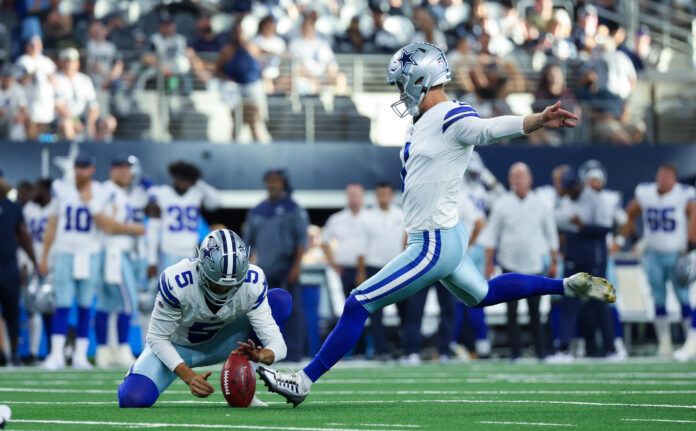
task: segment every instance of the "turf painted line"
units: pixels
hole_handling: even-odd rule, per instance
[[[132,428],[136,427],[145,428],[186,428],[209,429],[224,429],[259,430],[292,431],[395,431],[392,429],[375,429],[369,430],[363,429],[341,428],[292,427],[280,426],[239,425],[223,424],[192,424],[170,423],[154,423],[146,422],[142,423],[130,422],[92,421],[60,420],[26,420],[19,419],[10,421],[13,423],[18,423],[58,425],[89,425],[106,426],[124,428]]]
[[[696,420],[688,420],[666,419],[633,419],[625,418],[620,420],[622,420],[623,421],[636,422],[640,422],[663,423],[671,423],[692,424],[696,424]]]
[[[421,428],[421,425],[409,424],[392,424],[370,423],[353,424],[343,423],[328,423],[325,425],[334,426],[353,426],[358,425],[356,426],[379,427],[391,427],[412,428]]]
[[[479,421],[478,423],[482,424],[505,425],[512,425],[535,426],[541,426],[562,427],[574,427],[577,425],[571,424],[548,423],[538,422],[522,422],[500,421]]]

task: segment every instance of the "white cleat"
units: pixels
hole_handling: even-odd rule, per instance
[[[659,341],[657,350],[656,355],[662,358],[670,358],[673,353],[673,347],[671,339],[664,339]]]
[[[270,392],[278,393],[286,399],[288,403],[292,403],[295,408],[304,401],[310,392],[311,386],[299,373],[287,373],[279,372],[263,366],[259,365],[258,372],[261,378]]]
[[[116,350],[115,359],[114,364],[120,367],[130,367],[134,363],[136,359],[132,353],[130,345],[126,344],[120,344]]]
[[[600,277],[594,277],[587,273],[581,272],[564,279],[564,288],[566,296],[572,296],[580,298],[590,298],[613,304],[616,300],[616,293],[612,284],[605,279]]]
[[[685,362],[696,359],[696,337],[690,333],[685,342],[683,346],[674,352],[673,357],[674,360],[680,362]]]
[[[108,368],[112,365],[112,361],[113,357],[111,348],[107,346],[98,346],[96,350],[95,357],[95,366],[98,368]]]
[[[566,364],[574,362],[574,357],[572,354],[565,352],[558,352],[553,355],[549,356],[544,359],[544,362],[551,364]]]
[[[269,404],[265,402],[260,400],[256,395],[255,394],[249,406],[250,407],[267,407],[270,405]]]
[[[77,370],[91,370],[94,366],[88,361],[87,357],[73,356],[72,367],[73,368]]]
[[[44,361],[41,366],[43,369],[51,371],[61,370],[65,368],[65,361],[64,357],[55,355],[49,355]]]
[[[408,355],[399,359],[399,363],[402,365],[407,366],[417,366],[422,364],[422,361],[419,354],[417,353],[412,353]]]

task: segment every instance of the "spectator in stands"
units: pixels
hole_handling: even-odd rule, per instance
[[[53,122],[55,118],[55,77],[56,67],[52,60],[42,54],[43,46],[40,36],[34,36],[25,43],[25,53],[17,59],[16,64],[21,83],[26,91],[29,116],[27,135],[28,139],[37,139],[39,135],[48,129],[49,124]]]
[[[92,80],[96,88],[107,90],[118,90],[121,86],[124,69],[124,63],[114,43],[106,39],[107,35],[107,28],[99,21],[94,21],[90,24],[89,31],[89,38],[86,45],[86,72]]]
[[[403,214],[401,209],[393,203],[394,191],[390,183],[383,182],[378,184],[375,190],[375,194],[378,206],[365,210],[364,219],[367,243],[364,255],[358,257],[356,286],[373,276],[393,258],[403,251],[406,239],[403,221]],[[380,309],[371,315],[370,322],[370,333],[373,337],[375,353],[378,359],[388,359],[388,348],[385,330],[382,324],[382,310]]]
[[[197,54],[205,53],[218,53],[224,45],[226,41],[224,35],[218,35],[213,31],[211,15],[208,13],[202,13],[196,21],[195,30],[195,34],[191,43],[190,46]]]
[[[52,7],[43,23],[43,36],[46,43],[46,48],[50,50],[58,50],[66,47],[75,46],[75,41],[73,29],[73,21],[71,16],[62,14],[59,9],[57,1]]]
[[[302,94],[316,94],[320,91],[322,84],[332,85],[340,95],[346,92],[346,83],[345,76],[340,72],[332,49],[329,43],[317,34],[315,26],[316,20],[311,14],[305,17],[301,25],[300,35],[290,42],[289,49],[291,57],[299,63],[300,77],[297,82],[298,88],[295,90]]]
[[[266,199],[247,213],[243,234],[245,240],[252,250],[252,261],[263,268],[269,288],[283,288],[293,295],[293,311],[286,328],[288,351],[287,360],[296,362],[302,359],[304,352],[305,328],[301,286],[299,282],[301,270],[301,262],[306,246],[308,222],[307,212],[291,198],[291,189],[288,178],[283,170],[268,170],[263,177],[268,194]]]
[[[516,272],[527,274],[546,275],[544,262],[544,258],[550,254],[551,262],[548,273],[549,277],[555,277],[558,250],[559,246],[558,235],[552,212],[547,211],[541,200],[532,192],[532,176],[528,166],[522,162],[511,165],[509,172],[510,192],[495,202],[486,226],[483,231],[480,241],[486,248],[486,277],[491,278],[494,273],[494,257],[502,268],[503,273]],[[527,298],[530,321],[530,330],[537,358],[545,357],[544,348],[545,343],[541,323],[539,307],[540,297]],[[518,301],[507,302],[507,328],[512,360],[520,357],[520,337],[517,316]]]
[[[15,58],[22,54],[24,50],[26,42],[36,36],[42,38],[41,19],[46,17],[52,6],[50,0],[17,0],[12,3],[14,3],[14,10],[18,20],[18,25],[11,39],[12,44],[11,49],[11,58]],[[10,2],[2,2],[4,6]]]
[[[280,68],[281,60],[286,54],[287,45],[284,39],[279,36],[276,32],[276,26],[275,19],[269,14],[259,22],[257,34],[251,39],[250,44],[254,46],[258,54],[258,58],[262,71],[266,93],[271,95],[275,90],[275,82],[280,76]]]
[[[529,36],[527,25],[523,18],[519,15],[518,10],[514,5],[512,0],[502,0],[501,3],[504,9],[503,15],[499,22],[501,34],[511,40],[515,45],[519,46],[523,45]]]
[[[133,27],[129,26],[124,16],[120,13],[115,13],[105,18],[105,24],[107,28],[108,39],[115,44],[119,51],[123,50],[128,51],[128,50],[141,49],[143,44],[142,36]]]
[[[111,137],[116,127],[116,120],[111,115],[100,119],[100,111],[95,89],[91,79],[85,74],[80,72],[79,52],[74,48],[66,48],[60,52],[60,72],[56,77],[56,110],[59,118],[59,133],[61,137],[68,140],[83,139],[105,140]]]
[[[360,16],[354,16],[351,20],[349,26],[344,34],[337,38],[336,45],[336,51],[343,53],[374,53],[374,47],[370,40],[367,39],[360,29]]]
[[[592,5],[584,5],[577,11],[575,24],[573,29],[572,36],[578,52],[578,56],[583,60],[587,60],[592,53],[596,45],[596,39],[599,21],[596,7]]]
[[[0,69],[0,138],[15,141],[26,140],[26,123],[28,119],[27,110],[27,101],[25,92],[23,87],[15,82],[11,65],[7,64]]]
[[[575,97],[566,85],[565,76],[563,71],[559,65],[550,63],[545,66],[542,70],[537,88],[534,94],[534,101],[532,108],[534,112],[541,112],[545,106],[560,99],[564,107],[574,113],[579,114],[580,110]],[[551,131],[545,131],[544,133],[534,134],[529,136],[529,142],[533,144],[558,146],[563,142],[563,135],[559,133],[551,133]]]
[[[447,52],[448,48],[445,36],[437,26],[437,24],[431,13],[426,8],[420,7],[414,10],[412,18],[417,30],[411,40],[412,43],[425,42],[430,43],[439,47],[445,52]]]
[[[267,106],[260,65],[255,57],[257,53],[254,46],[248,44],[244,37],[240,20],[232,28],[228,42],[221,51],[217,61],[217,75],[228,81],[222,91],[223,98],[232,109],[233,118],[239,118],[235,114],[235,110],[242,108],[242,121],[250,127],[253,139],[258,143],[265,139],[263,120],[267,117]],[[242,124],[234,124],[238,137]]]
[[[363,201],[364,190],[362,185],[357,183],[351,183],[346,186],[347,207],[331,215],[325,224],[322,235],[322,246],[329,264],[341,277],[344,292],[347,298],[357,285],[359,280],[357,270],[359,257],[364,256],[367,245],[367,232],[365,228],[366,222]]]
[[[180,92],[184,95],[188,95],[192,92],[191,62],[187,50],[186,38],[176,32],[176,26],[171,15],[165,12],[159,15],[159,31],[150,37],[150,44],[148,52],[142,56],[142,62],[148,68],[139,76],[137,88],[144,88],[146,81],[160,74],[164,76],[166,90],[172,92]]]
[[[656,48],[652,46],[652,41],[649,28],[646,26],[641,26],[636,35],[634,42],[634,48],[632,49],[628,47],[625,40],[620,42],[617,49],[625,54],[630,58],[637,73],[640,73],[647,69],[652,69],[656,68],[660,59],[660,53]]]
[[[547,31],[543,33],[537,46],[537,50],[543,51],[546,55],[551,56],[560,60],[567,60],[577,58],[577,49],[571,36],[572,32],[572,23],[569,14],[563,9],[558,9],[554,11],[553,16],[547,27]]]
[[[388,16],[380,7],[371,7],[374,28],[373,41],[376,51],[380,53],[387,53],[391,54],[397,50],[400,46],[400,42],[398,36],[384,28],[384,24],[385,20]]]

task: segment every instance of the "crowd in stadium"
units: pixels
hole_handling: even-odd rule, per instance
[[[133,94],[147,88],[187,97],[198,86],[214,87],[231,110],[242,108],[241,120],[249,126],[254,140],[260,141],[267,116],[266,96],[276,94],[349,94],[346,74],[339,67],[335,54],[390,54],[408,41],[424,41],[437,45],[447,52],[456,80],[448,89],[456,96],[474,105],[483,117],[512,112],[506,97],[513,93],[532,93],[534,111],[550,100],[562,100],[565,106],[582,113],[592,126],[592,142],[630,144],[643,142],[646,128],[640,110],[628,109],[631,95],[642,72],[656,67],[663,53],[652,44],[650,32],[646,27],[631,36],[618,23],[600,18],[593,2],[577,2],[572,9],[555,8],[553,0],[535,0],[522,12],[515,1],[443,1],[405,2],[395,0],[299,2],[205,1],[168,2],[134,18],[123,10],[96,10],[94,1],[16,0],[13,9],[3,1],[3,22],[11,30],[11,53],[5,54],[0,91],[0,134],[12,140],[37,139],[46,132],[61,139],[98,141],[111,139],[118,127],[117,121],[135,110]],[[549,131],[534,137],[533,144],[561,145],[563,137]],[[523,67],[540,73],[537,83],[521,71],[524,59],[532,63]],[[609,11],[615,7],[613,0],[598,2]]]
[[[80,154],[64,166],[66,178],[17,184],[15,204],[6,197],[13,187],[0,177],[2,284],[2,313],[9,340],[0,339],[0,352],[9,351],[12,365],[37,359],[43,330],[48,344],[47,368],[65,367],[64,347],[70,344],[73,367],[91,368],[87,355],[90,333],[96,333],[96,366],[130,366],[133,360],[131,328],[138,328],[137,345],[141,345],[140,325],[146,326],[154,301],[159,271],[190,256],[201,238],[222,225],[208,225],[201,216],[201,209],[214,210],[220,206],[220,193],[202,180],[201,170],[187,161],[170,164],[171,185],[152,185],[142,174],[136,157],[112,159],[108,182],[94,181],[94,158]],[[589,161],[580,166],[559,166],[551,173],[552,185],[535,188],[529,166],[517,162],[510,167],[507,191],[476,154],[463,180],[459,203],[460,222],[469,234],[469,258],[487,279],[502,271],[562,277],[565,272],[588,271],[617,281],[612,258],[622,249],[639,253],[652,291],[657,355],[671,357],[673,332],[690,341],[674,357],[683,360],[696,356],[696,319],[692,319],[687,283],[674,267],[687,247],[696,245],[696,204],[694,187],[679,183],[675,166],[661,164],[654,183],[638,185],[633,202],[623,202],[620,193],[605,189],[608,174],[599,162]],[[346,185],[346,208],[332,215],[322,228],[311,226],[306,212],[293,198],[288,176],[283,170],[269,170],[263,177],[268,196],[248,213],[239,233],[252,248],[252,260],[264,270],[269,289],[281,288],[293,294],[293,312],[284,330],[289,361],[300,361],[315,352],[317,340],[310,342],[308,334],[318,334],[317,306],[306,293],[318,285],[327,287],[332,276],[345,296],[404,249],[405,239],[402,213],[390,183],[377,184],[374,205],[366,206],[363,185],[354,183]],[[439,327],[433,338],[441,360],[490,357],[495,343],[502,354],[514,359],[527,355],[523,340],[531,340],[536,358],[564,362],[585,356],[623,360],[627,355],[618,308],[599,301],[568,297],[554,298],[547,318],[542,320],[539,297],[528,299],[529,337],[522,336],[517,320],[517,300],[507,304],[505,342],[495,341],[482,308],[468,308],[442,287],[438,287]],[[381,309],[373,313],[362,344],[352,354],[357,357],[385,360],[399,357],[404,364],[420,364],[423,344],[420,326],[429,289],[396,304],[401,324],[397,334],[384,327]],[[132,216],[124,222],[113,221],[104,203],[114,186],[126,187]],[[666,310],[667,279],[680,303],[683,324],[674,332]],[[116,315],[117,349],[108,346],[109,316]],[[26,358],[19,358],[20,290],[23,327],[29,328],[21,342]],[[654,215],[659,192],[668,198],[671,208]],[[127,263],[133,277],[114,273],[113,261]],[[636,222],[643,214],[642,245],[631,247],[637,238]],[[66,186],[74,181],[82,191],[80,197]],[[78,244],[77,231],[87,234],[87,242]],[[549,174],[538,172],[537,179]]]

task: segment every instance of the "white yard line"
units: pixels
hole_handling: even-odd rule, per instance
[[[571,424],[548,423],[538,422],[520,422],[514,421],[516,422],[508,421],[480,421],[477,423],[483,424],[506,425],[517,425],[536,426],[540,426],[563,427],[574,427],[577,425]]]
[[[406,400],[343,400],[311,401],[311,404],[393,404],[409,403],[418,404],[428,403],[451,404],[547,404],[580,406],[597,407],[623,407],[669,409],[677,409],[696,410],[696,405],[654,404],[656,403],[621,403],[611,402],[607,403],[597,402],[573,401],[545,400],[493,400],[471,399],[408,399]],[[116,401],[67,401],[63,402],[51,401],[20,401],[16,402],[3,400],[2,403],[11,404],[43,405],[53,404],[57,405],[62,403],[68,405],[93,405],[116,404]],[[190,399],[192,400],[158,401],[164,404],[219,404],[224,405],[223,401],[211,401]],[[285,404],[281,402],[271,402],[274,404]]]
[[[696,420],[689,420],[667,419],[633,419],[625,418],[620,420],[623,420],[621,421],[638,422],[642,422],[665,423],[673,423],[692,424],[696,424]]]
[[[223,424],[192,424],[172,423],[126,422],[104,421],[88,421],[66,420],[33,420],[17,419],[10,422],[15,423],[42,424],[73,425],[90,425],[133,428],[133,427],[146,428],[164,428],[168,427],[179,428],[218,429],[265,430],[290,431],[395,431],[393,430],[376,429],[370,430],[362,429],[340,428],[295,427],[287,426]]]
[[[380,427],[392,427],[413,428],[421,428],[421,425],[409,424],[393,424],[371,423],[352,424],[344,423],[328,423],[325,425],[334,426],[353,426],[357,425],[357,426]]]

